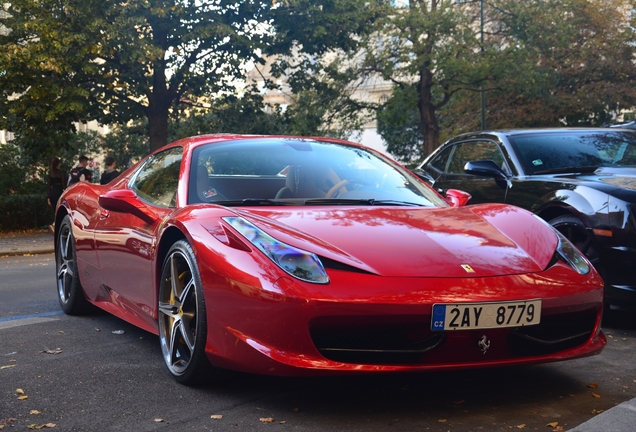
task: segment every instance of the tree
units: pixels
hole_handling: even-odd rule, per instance
[[[439,122],[439,112],[461,92],[476,92],[489,81],[495,80],[508,64],[507,52],[515,48],[500,44],[496,37],[489,37],[480,43],[480,32],[479,3],[450,0],[411,0],[406,6],[395,8],[377,21],[373,32],[364,41],[365,60],[363,72],[368,76],[376,74],[393,83],[397,90],[394,94],[395,100],[388,102],[396,106],[407,92],[415,92],[421,132],[419,150],[415,156],[426,156],[438,146],[441,129]],[[402,134],[389,134],[390,128],[381,128],[383,136],[390,144],[412,146],[412,141],[400,143],[399,138]],[[493,32],[497,29],[486,22],[485,26]],[[386,117],[380,116],[380,122],[387,121]]]
[[[167,143],[169,112],[180,104],[196,105],[203,97],[233,89],[233,79],[242,78],[244,62],[257,59],[257,51],[269,36],[263,25],[263,16],[268,3],[255,0],[215,0],[201,1],[173,0],[130,0],[124,3],[93,0],[14,0],[9,10],[11,17],[4,20],[11,33],[1,38],[4,54],[0,54],[0,109],[0,126],[19,134],[41,130],[43,123],[62,131],[71,131],[73,121],[96,119],[103,123],[121,122],[145,118],[148,122],[150,149],[154,150]]]
[[[480,128],[480,90],[484,88],[487,101],[487,128],[600,125],[615,117],[619,110],[636,105],[634,16],[631,12],[636,5],[633,0],[484,0],[484,43],[480,41],[479,2],[440,1],[411,1],[408,8],[397,11],[378,24],[376,33],[367,42],[367,70],[392,81],[399,90],[378,115],[378,126],[392,153],[406,161],[424,157],[437,147],[441,139]],[[406,93],[415,93],[420,120],[413,123],[413,104],[403,104]],[[422,129],[421,146],[418,152],[409,152],[413,145],[411,130],[418,127]]]
[[[289,96],[292,102],[284,113],[287,133],[295,135],[324,135],[346,138],[362,127],[371,105],[355,96],[357,88],[362,82],[359,78],[359,61],[356,57],[362,48],[361,42],[373,29],[374,24],[386,10],[387,0],[325,0],[318,2],[310,0],[282,0],[271,11],[273,35],[273,42],[266,48],[265,54],[277,60],[266,65],[275,79],[283,77],[290,90]],[[264,84],[271,88],[277,88],[276,83],[270,81]]]
[[[505,76],[489,97],[489,122],[495,127],[552,126],[574,126],[601,125],[612,120],[623,109],[634,107],[636,103],[636,40],[634,11],[636,4],[633,0],[530,0],[522,2],[508,1],[501,4],[505,11],[500,17],[508,43],[517,45],[517,67]]]

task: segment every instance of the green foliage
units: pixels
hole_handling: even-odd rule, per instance
[[[47,130],[72,131],[72,121],[96,119],[106,124],[117,122],[124,125],[131,120],[148,119],[150,148],[155,149],[167,143],[169,111],[180,104],[194,105],[201,97],[230,89],[234,79],[243,77],[242,65],[256,57],[257,50],[269,36],[263,27],[263,14],[269,3],[256,0],[218,0],[202,2],[186,2],[179,0],[132,0],[125,3],[90,0],[13,0],[8,12],[12,15],[4,23],[14,31],[2,38],[3,51],[0,55],[0,69],[6,72],[0,76],[0,126],[22,136],[32,132],[41,137],[47,136]]]
[[[214,100],[210,108],[184,112],[176,111],[169,128],[170,140],[203,134],[220,133],[253,134],[270,134],[274,135],[286,133],[286,128],[280,110],[275,108],[266,110],[263,101],[262,96],[253,89],[241,97],[231,94]]]
[[[101,149],[102,153],[111,156],[115,159],[117,169],[121,171],[131,166],[149,153],[149,142],[147,130],[147,123],[143,122],[136,122],[128,126],[117,126],[108,133],[103,138]]]
[[[20,152],[18,148],[11,143],[4,145],[0,145],[0,191],[2,191],[1,195],[9,195],[17,192],[26,180],[26,174],[23,167],[20,162]]]
[[[0,196],[0,232],[4,232],[24,230],[39,228],[49,225],[53,222],[53,209],[47,203],[47,199],[46,194],[32,194],[30,195],[14,195]]]
[[[380,135],[387,144],[387,151],[400,161],[406,163],[412,162],[414,156],[419,154],[419,149],[421,145],[422,136],[421,129],[421,121],[417,105],[418,103],[417,91],[412,85],[405,88],[396,87],[391,97],[387,103],[380,107],[377,113],[377,130]]]
[[[280,2],[271,12],[272,25],[276,31],[273,43],[267,47],[266,54],[276,56],[276,61],[269,65],[272,78],[283,77],[290,88],[293,101],[284,113],[286,133],[294,135],[326,135],[344,138],[361,129],[363,124],[369,120],[369,103],[356,97],[356,89],[361,84],[358,63],[354,58],[361,48],[361,38],[374,30],[374,23],[388,10],[384,8],[388,2],[380,0],[330,0],[318,2],[307,0],[288,0]],[[272,81],[265,83],[271,88],[278,88]]]
[[[636,3],[632,0],[497,0],[484,2],[484,43],[480,42],[479,1],[462,3],[449,0],[411,1],[408,8],[386,16],[376,22],[376,32],[364,40],[366,69],[412,93],[416,93],[422,131],[422,146],[411,157],[415,159],[426,156],[444,139],[458,133],[478,129],[480,125],[480,89],[485,88],[487,128],[600,125],[617,116],[619,110],[636,105],[636,66],[633,60],[636,54],[635,15],[631,13]],[[378,113],[378,125],[396,157],[403,159],[413,150],[413,139],[403,139],[404,119],[392,107],[401,96],[392,98]]]

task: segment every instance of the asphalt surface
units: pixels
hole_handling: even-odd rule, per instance
[[[636,427],[636,397],[618,405],[597,415],[588,421],[570,430],[577,432],[594,432],[598,431],[615,432],[634,431]],[[54,243],[52,234],[46,231],[35,231],[23,233],[0,233],[0,257],[8,256],[25,255],[45,254],[54,252]]]

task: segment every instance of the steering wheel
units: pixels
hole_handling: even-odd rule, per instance
[[[369,185],[370,183],[366,181],[362,180],[353,179],[347,180],[349,179],[345,179],[340,181],[330,188],[325,197],[328,198],[337,198],[340,194],[340,190],[345,186],[349,184],[354,184]]]

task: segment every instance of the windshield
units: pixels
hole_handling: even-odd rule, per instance
[[[537,133],[511,136],[509,138],[527,174],[538,174],[545,172],[580,168],[585,169],[604,167],[636,167],[636,132],[626,131],[609,131],[586,132],[572,131]]]
[[[338,143],[295,138],[258,138],[211,144],[197,147],[193,152],[189,185],[189,203],[217,203],[225,205],[303,205],[330,204],[447,206],[446,202],[413,175],[386,157],[359,147]]]

